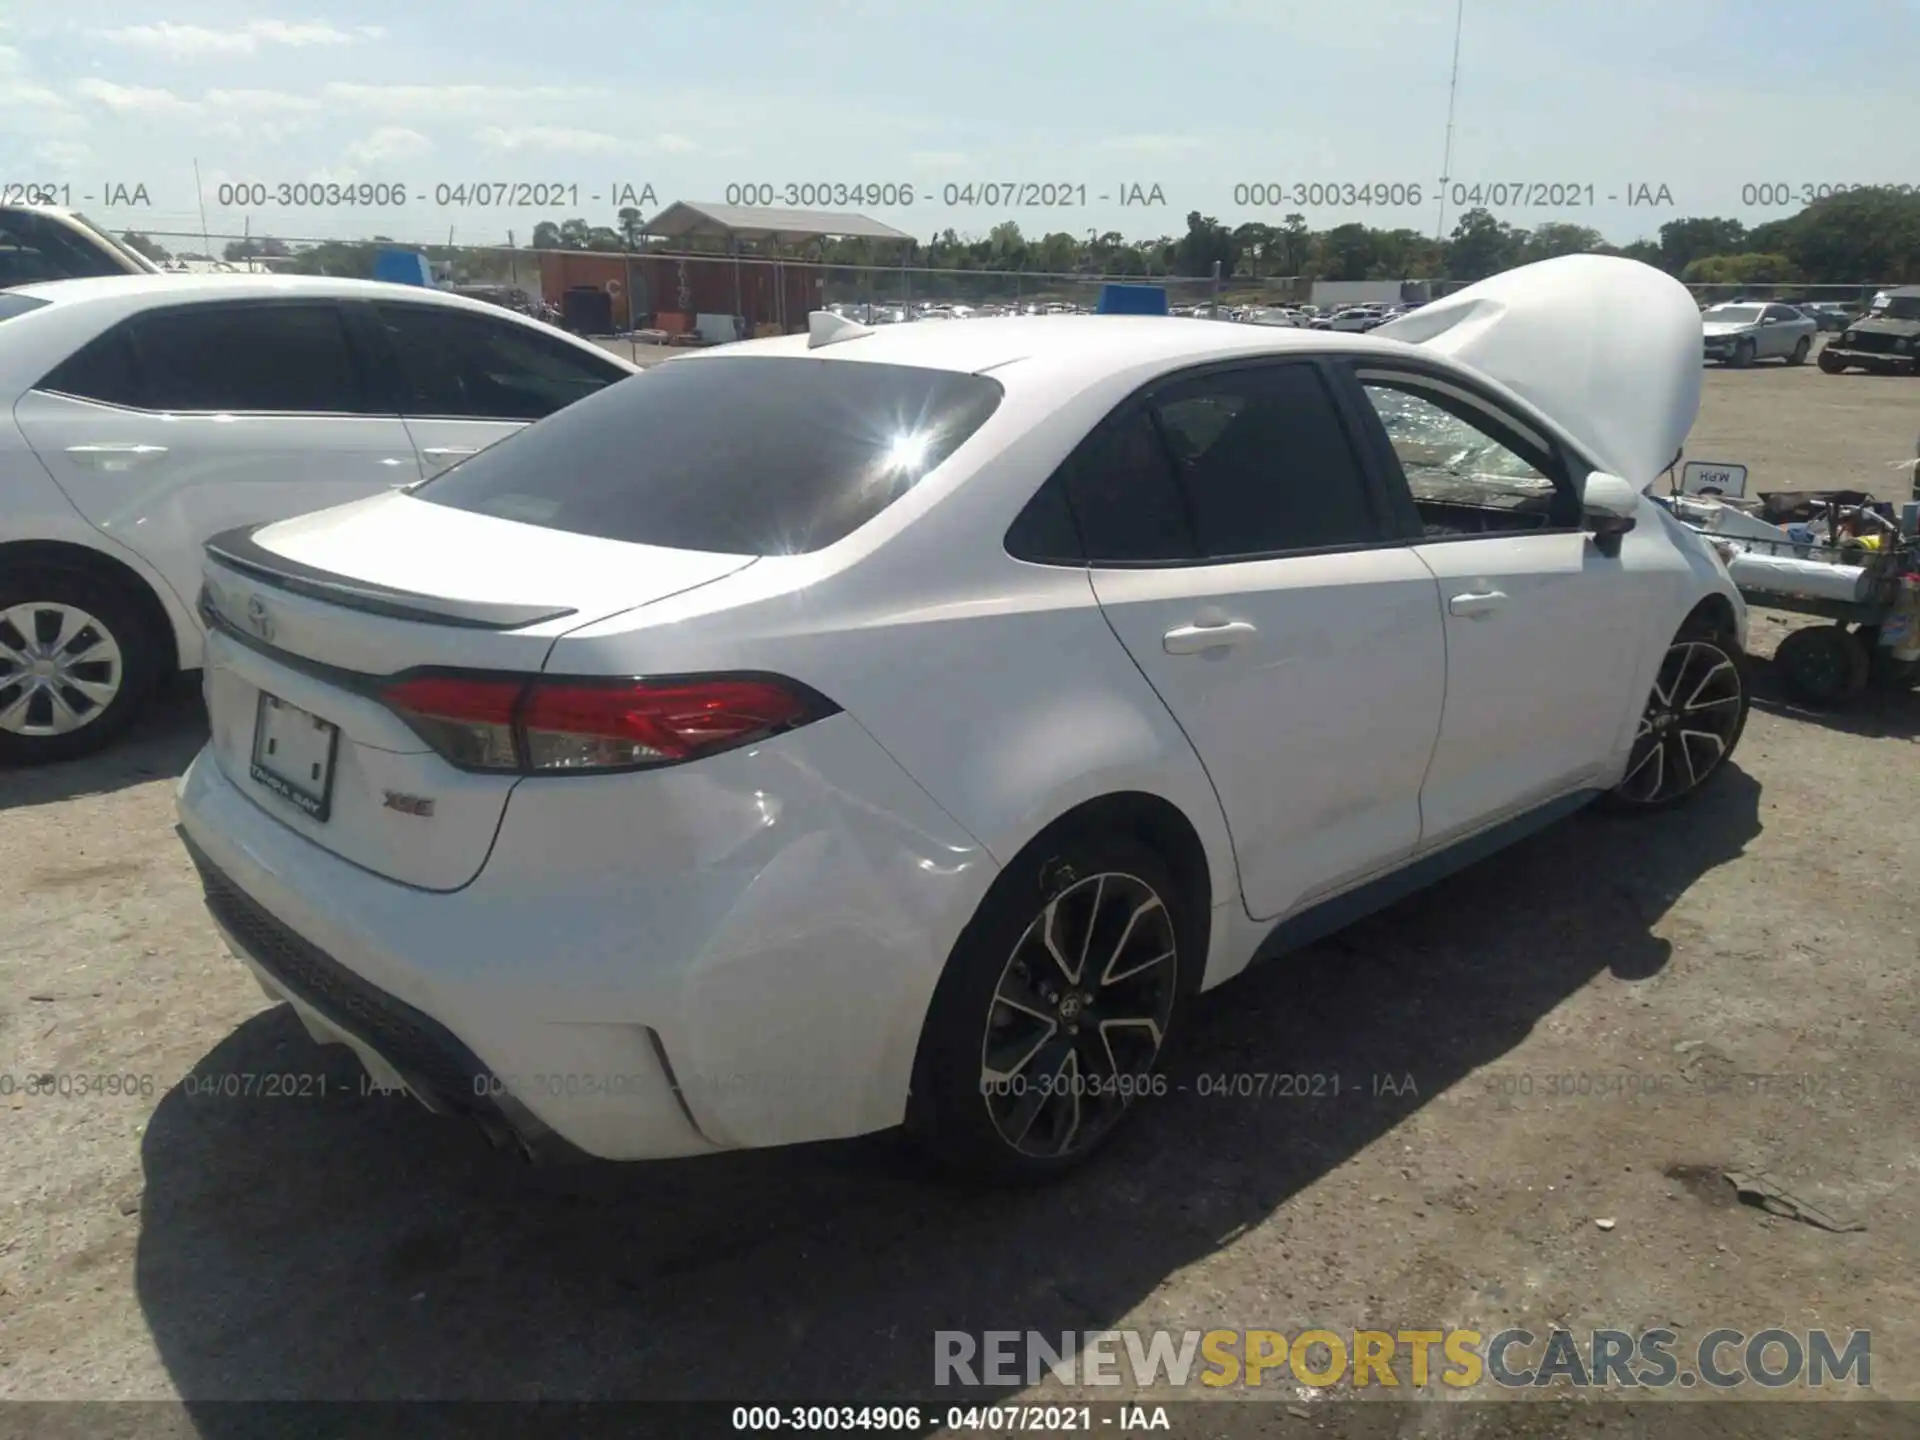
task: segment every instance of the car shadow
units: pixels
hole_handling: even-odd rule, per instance
[[[197,673],[174,676],[123,735],[101,752],[78,760],[32,766],[0,766],[0,811],[107,793],[181,774],[209,737]]]
[[[1752,705],[1766,714],[1816,725],[1839,732],[1871,739],[1920,740],[1920,690],[1900,689],[1874,684],[1850,702],[1836,708],[1816,708],[1799,703],[1784,694],[1773,660],[1754,657],[1751,662]]]
[[[261,1013],[218,1043],[159,1105],[141,1141],[145,1181],[136,1267],[137,1296],[170,1377],[203,1435],[247,1434],[243,1399],[834,1399],[988,1395],[933,1391],[934,1331],[1030,1328],[1055,1333],[1110,1328],[1179,1270],[1216,1253],[1451,1086],[1513,1049],[1554,1007],[1602,973],[1643,981],[1666,966],[1670,947],[1651,928],[1697,877],[1735,858],[1760,830],[1757,782],[1734,767],[1690,805],[1651,820],[1582,813],[1312,948],[1269,963],[1202,999],[1170,1085],[1092,1166],[1046,1189],[984,1192],[929,1177],[895,1137],[632,1166],[525,1167],[403,1098],[366,1097],[351,1056],[312,1045],[284,1006]],[[1222,1096],[1202,1076],[1338,1075],[1338,1097]],[[244,1098],[227,1076],[308,1075],[306,1098]]]

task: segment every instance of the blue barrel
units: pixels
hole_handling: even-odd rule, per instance
[[[395,283],[431,288],[433,283],[429,263],[424,255],[414,251],[387,249],[376,253],[373,279]]]
[[[1097,308],[1099,314],[1166,315],[1169,307],[1166,288],[1162,286],[1108,283],[1103,285]]]

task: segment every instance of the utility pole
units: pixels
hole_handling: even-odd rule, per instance
[[[1453,143],[1461,40],[1465,0],[1457,0],[1456,21],[1443,158],[1439,205],[1435,236],[1437,242],[1444,240],[1444,221],[1451,178],[1451,158]]]

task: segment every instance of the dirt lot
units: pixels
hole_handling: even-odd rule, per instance
[[[355,1062],[311,1045],[284,1009],[270,1009],[216,939],[171,826],[172,783],[204,736],[191,686],[131,742],[101,760],[0,778],[0,1076],[129,1074],[151,1091],[124,1097],[0,1097],[0,1398],[477,1397],[882,1397],[929,1389],[935,1329],[1506,1328],[1673,1326],[1687,1345],[1712,1328],[1871,1329],[1875,1392],[1920,1400],[1920,917],[1920,696],[1885,697],[1842,719],[1800,716],[1779,702],[1761,665],[1761,695],[1734,770],[1695,805],[1651,824],[1581,816],[1359,927],[1208,997],[1171,1092],[1090,1172],[1041,1194],[966,1196],[922,1178],[887,1140],[624,1169],[530,1171],[402,1099],[354,1099]],[[1825,376],[1811,368],[1712,373],[1692,456],[1748,462],[1757,488],[1888,483],[1887,462],[1912,456],[1920,380]],[[184,1077],[324,1071],[337,1094],[325,1101],[190,1096]],[[1866,1228],[1839,1234],[1736,1203],[1727,1170],[1764,1170],[1797,1196]],[[1339,1099],[1202,1095],[1201,1075],[1338,1074]],[[1546,1406],[1529,1408],[1528,1433],[1559,1434]],[[194,1412],[202,1433],[230,1433],[225,1411]],[[1769,651],[1782,622],[1757,614],[1754,640]],[[1309,1414],[1304,1397],[1278,1380],[1268,1393]]]

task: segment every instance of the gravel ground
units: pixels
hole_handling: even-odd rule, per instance
[[[1841,718],[1796,714],[1758,666],[1761,697],[1733,770],[1695,804],[1654,822],[1579,816],[1366,923],[1207,997],[1170,1092],[1089,1172],[1039,1194],[978,1196],[927,1181],[888,1140],[628,1168],[526,1169],[403,1099],[359,1098],[354,1061],[311,1045],[284,1008],[270,1008],[216,939],[171,826],[172,783],[205,736],[190,684],[131,741],[99,759],[0,779],[0,1075],[136,1076],[132,1096],[0,1097],[0,1398],[591,1397],[874,1397],[928,1388],[935,1329],[1270,1328],[1675,1327],[1684,1345],[1713,1327],[1871,1328],[1877,1394],[1920,1399],[1920,1063],[1914,875],[1920,847],[1920,696],[1884,696]],[[1692,456],[1748,462],[1757,488],[1887,484],[1886,462],[1911,456],[1920,380],[1823,375],[1813,368],[1712,373]],[[1723,1173],[1763,1169],[1798,1196],[1866,1227],[1838,1234],[1737,1203]],[[330,1099],[189,1095],[186,1076],[325,1074]],[[1201,1075],[1339,1075],[1339,1099],[1203,1095]],[[1787,622],[1759,614],[1755,646],[1768,652]],[[225,1434],[220,1410],[201,1410],[199,1431]]]

